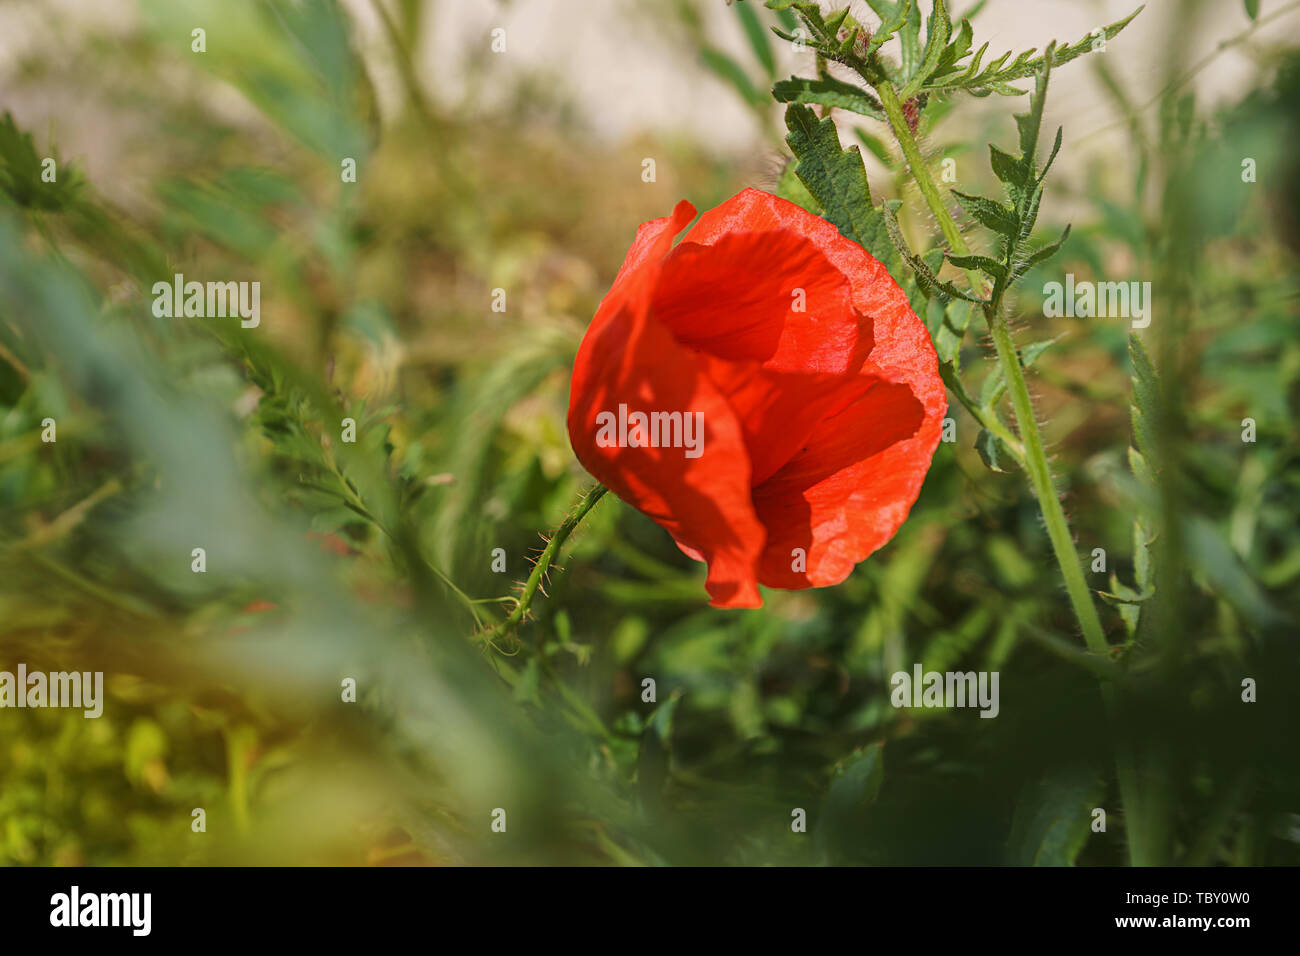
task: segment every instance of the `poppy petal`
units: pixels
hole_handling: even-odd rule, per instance
[[[755,506],[768,534],[760,565],[759,581],[768,586],[786,588],[821,587],[841,582],[857,564],[887,542],[905,520],[927,470],[931,456],[918,456],[913,448],[924,422],[924,408],[906,385],[876,383],[860,401],[824,421],[810,437],[806,447],[770,479],[754,489]],[[796,549],[802,549],[802,571],[796,571]]]
[[[728,233],[709,245],[683,241],[666,259],[653,302],[654,313],[684,346],[702,352],[707,373],[728,399],[744,426],[755,485],[764,481],[793,456],[819,422],[862,394],[871,383],[855,380],[870,348],[870,326],[854,314],[849,281],[810,240],[791,230]]]
[[[701,368],[696,354],[678,344],[669,330],[650,315],[650,302],[663,256],[676,232],[688,222],[693,210],[680,204],[673,217],[644,225],[610,293],[602,303],[578,352],[572,380],[568,428],[575,454],[591,474],[709,563],[706,586],[715,607],[760,607],[755,567],[765,536],[752,505],[750,461],[745,449],[743,430],[729,404]],[[599,439],[602,413],[618,416],[624,412],[674,412],[697,417],[704,427],[696,458],[684,447],[605,447]]]
[[[738,231],[775,233],[792,230],[809,239],[850,282],[854,309],[871,327],[860,336],[871,345],[861,372],[875,381],[860,401],[822,422],[808,440],[805,449],[754,490],[756,507],[769,534],[760,565],[760,581],[768,586],[795,588],[839,583],[857,563],[888,541],[905,518],[920,489],[938,443],[947,402],[928,331],[912,311],[906,297],[882,264],[826,221],[783,199],[749,188],[701,217],[682,242],[715,245]],[[794,548],[805,549],[806,572],[792,570]]]

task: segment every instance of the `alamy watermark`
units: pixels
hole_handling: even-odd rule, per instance
[[[152,288],[154,300],[152,309],[154,316],[162,318],[183,317],[223,318],[237,316],[241,318],[241,328],[256,328],[260,322],[260,281],[241,281],[213,282],[184,281],[183,274],[176,273],[171,282],[157,281]]]
[[[16,673],[0,670],[0,708],[10,707],[25,708],[45,707],[82,709],[85,718],[99,718],[103,711],[103,672],[54,672],[28,671],[26,664],[19,663]]]
[[[603,410],[596,415],[597,432],[596,445],[603,448],[618,447],[682,448],[686,458],[700,458],[704,448],[704,412],[628,411],[627,404],[619,404],[617,413]]]
[[[124,927],[132,929],[133,936],[149,936],[151,931],[151,892],[114,893],[82,893],[78,885],[72,885],[68,893],[56,893],[51,898],[50,925],[54,927]]]
[[[980,718],[995,718],[999,712],[999,672],[923,672],[922,664],[914,664],[913,672],[899,671],[891,676],[891,703],[895,708],[912,707],[961,707],[980,708]]]
[[[1097,318],[1115,317],[1132,319],[1131,328],[1146,329],[1151,323],[1151,282],[1108,282],[1076,281],[1073,273],[1066,273],[1064,284],[1053,281],[1043,285],[1044,317]]]

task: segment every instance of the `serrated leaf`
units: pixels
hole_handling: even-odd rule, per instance
[[[1021,194],[1018,199],[1018,208],[1020,219],[1019,229],[1015,241],[1018,246],[1026,240],[1034,228],[1038,216],[1043,189],[1041,185],[1034,184],[1029,191]]]
[[[973,38],[973,32],[969,19],[963,19],[956,38],[946,47],[937,64],[926,78],[926,82],[932,82],[936,79],[957,71],[959,61],[969,54]]]
[[[915,73],[911,75],[899,95],[900,99],[905,101],[915,96],[929,75],[937,68],[944,53],[951,31],[951,19],[946,7],[945,0],[934,0],[931,14],[927,22],[927,39],[920,63]]]
[[[922,93],[960,90],[975,95],[987,95],[991,92],[1007,95],[1023,95],[1024,91],[1008,84],[1032,75],[1046,63],[1046,54],[1034,57],[1035,50],[1024,51],[1008,64],[1011,54],[1005,53],[980,69],[980,61],[987,43],[960,73],[950,70],[922,83],[917,92]],[[1090,51],[1097,37],[1090,33],[1075,43],[1053,50],[1049,64],[1054,67],[1065,64]],[[1107,40],[1114,38],[1143,10],[1142,6],[1126,17],[1104,28],[1102,32]],[[960,63],[953,63],[954,68],[961,69]]]
[[[1023,265],[1018,268],[1015,273],[1016,278],[1027,273],[1030,269],[1052,257],[1061,247],[1069,236],[1071,227],[1068,223],[1060,238],[1054,242],[1048,244],[1037,250],[1026,259]]]
[[[875,53],[887,42],[894,37],[905,24],[909,12],[906,2],[897,4],[881,4],[881,8],[887,8],[884,13],[873,4],[873,9],[882,20],[881,24],[871,36],[863,58],[868,59]]]
[[[974,254],[964,255],[954,255],[949,253],[946,257],[950,263],[963,270],[978,269],[1001,282],[1008,277],[1008,270],[1005,264],[987,256]]]
[[[981,303],[984,301],[971,294],[959,289],[950,283],[939,279],[925,262],[913,253],[907,245],[899,227],[892,208],[887,204],[881,208],[888,236],[901,256],[912,269],[919,286],[930,295],[936,295],[942,298],[956,298],[971,302]]]
[[[844,109],[884,121],[885,116],[878,100],[866,91],[854,85],[824,74],[820,79],[794,77],[775,83],[772,92],[778,102],[788,103],[795,102]]]
[[[819,120],[809,107],[792,102],[786,109],[786,122],[790,131],[786,139],[797,160],[796,175],[821,207],[823,216],[835,225],[843,235],[857,242],[887,266],[896,261],[881,215],[872,205],[865,169],[857,146],[842,150],[834,122],[829,118]]]
[[[991,165],[994,173],[1000,181],[1009,186],[1014,186],[1022,189],[1027,185],[1029,174],[1026,164],[992,144],[989,144]]]
[[[953,189],[952,193],[965,212],[982,224],[997,233],[1009,238],[1017,234],[1019,227],[1014,211],[993,199],[969,194]]]

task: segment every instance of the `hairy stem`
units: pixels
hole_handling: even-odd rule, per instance
[[[1099,655],[1105,656],[1109,649],[1096,608],[1088,589],[1081,564],[1060,502],[1055,489],[1025,378],[1013,343],[1005,310],[999,301],[986,308],[986,316],[1009,393],[1024,448],[1025,469],[1039,503],[1050,541],[1071,601],[1089,649]]]
[[[1035,413],[1001,299],[999,295],[983,309],[1011,401],[1023,447],[1023,466],[1037,498],[1069,599],[1089,650],[1105,660],[1109,649],[1096,607],[1091,597],[1063,509],[1056,492]],[[890,125],[919,188],[952,251],[962,256],[971,252],[933,180],[892,85],[886,81],[875,85]],[[1116,748],[1116,769],[1129,837],[1130,862],[1138,867],[1162,862],[1144,837],[1149,829],[1143,815],[1135,761],[1131,750],[1121,742]],[[1101,681],[1101,694],[1112,725],[1119,714],[1116,688],[1111,681]],[[986,280],[977,273],[967,276],[976,291],[986,288]]]
[[[556,559],[565,541],[608,490],[605,486],[598,484],[583,495],[549,540],[534,566],[515,607],[508,617],[489,632],[485,637],[490,641],[503,634],[507,633],[523,621],[544,578]]]
[[[915,180],[928,205],[937,218],[940,228],[952,251],[960,255],[970,254],[970,250],[955,222],[947,211],[941,195],[929,174],[918,144],[906,119],[896,91],[891,83],[882,80],[876,87],[880,101]],[[978,292],[985,282],[979,273],[971,271],[967,274],[972,280],[973,289]]]

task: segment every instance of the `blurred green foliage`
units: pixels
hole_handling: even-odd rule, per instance
[[[1129,470],[1131,370],[1121,323],[1039,318],[1036,302],[1019,302],[1020,314],[1054,344],[1032,369],[1081,554],[1105,547],[1109,572],[1089,580],[1099,591],[1139,584],[1148,547],[1163,552],[1165,610],[1148,632],[1128,633],[1123,606],[1102,608],[1115,661],[1085,655],[1024,481],[982,466],[972,421],[957,409],[959,443],[941,445],[921,497],[898,537],[836,589],[769,594],[764,610],[729,613],[705,607],[701,573],[653,523],[608,495],[582,525],[516,641],[486,645],[475,617],[487,622],[588,479],[574,461],[564,429],[568,366],[637,226],[685,196],[706,209],[750,182],[750,171],[689,140],[602,146],[544,78],[467,55],[467,88],[516,83],[496,109],[431,96],[413,80],[430,3],[391,4],[376,51],[335,1],[149,0],[126,33],[66,30],[60,55],[32,49],[5,90],[10,98],[102,76],[96,95],[116,123],[143,132],[118,144],[113,182],[100,182],[6,116],[0,123],[0,668],[104,670],[109,699],[98,721],[55,710],[0,710],[0,860],[9,863],[1119,863],[1125,830],[1095,672],[1111,664],[1128,689],[1127,726],[1145,741],[1141,771],[1174,863],[1300,863],[1298,651],[1300,341],[1295,334],[1300,195],[1294,150],[1300,60],[1293,48],[1269,48],[1257,90],[1227,110],[1206,112],[1178,87],[1147,111],[1112,78],[1116,117],[1129,131],[1135,180],[1100,155],[1055,173],[1080,215],[1063,250],[1025,288],[1060,276],[1151,279],[1158,293],[1149,346],[1161,385],[1156,491],[1142,491]],[[736,26],[753,57],[726,63],[697,5],[680,3],[661,26],[747,99],[775,156],[778,108],[753,98],[774,78],[776,14],[738,3]],[[891,708],[887,678],[918,661],[928,670],[1000,670],[1001,715]],[[188,278],[261,281],[263,323],[153,317],[150,287],[179,271]],[[892,171],[872,192],[901,199],[904,225],[924,227],[906,171],[872,122],[860,134]],[[1170,522],[1157,542],[1134,538],[1135,502],[1147,493]],[[402,80],[400,108],[381,110],[370,75],[380,59]],[[982,100],[976,123],[1009,137],[1007,116]],[[923,133],[955,107],[936,98],[920,116]],[[978,368],[987,345],[968,334],[962,368]],[[207,53],[190,54],[190,29],[207,23]],[[1045,209],[1038,229],[1053,239],[1065,223]],[[925,140],[937,160],[970,144]],[[640,181],[645,154],[658,156],[658,183]],[[1241,703],[1241,678],[1259,681],[1259,703]],[[57,183],[39,180],[44,156],[58,157]],[[1096,806],[1110,813],[1107,833],[1087,829]],[[1257,159],[1259,182],[1241,181],[1243,155]],[[192,548],[207,549],[207,573],[190,572]],[[357,680],[358,703],[341,702],[341,680]],[[507,810],[507,833],[490,832],[493,809]],[[1241,442],[1242,418],[1258,422],[1257,442]],[[57,443],[40,441],[43,419],[57,420]],[[791,832],[793,809],[807,811],[808,833]],[[343,159],[356,160],[357,183],[340,181]],[[491,571],[493,548],[506,551],[507,574]],[[357,421],[356,444],[339,440],[347,417]],[[641,700],[645,677],[656,680],[657,704]],[[1174,75],[1186,50],[1163,51]]]

